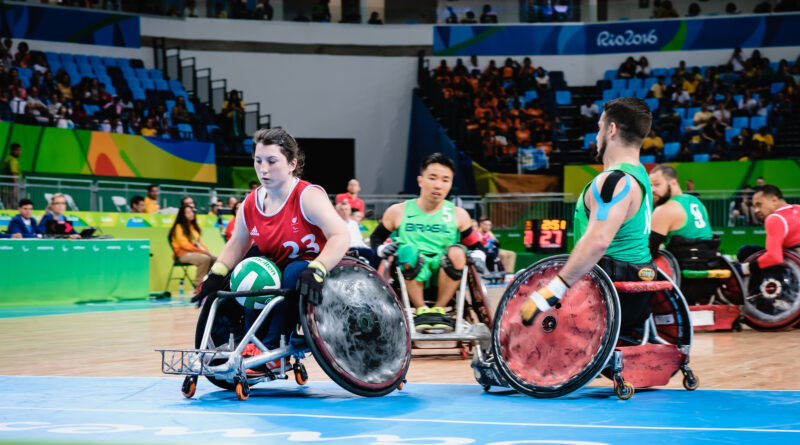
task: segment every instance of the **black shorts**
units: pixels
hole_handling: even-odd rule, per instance
[[[619,293],[619,297],[621,309],[621,330],[625,330],[642,327],[644,323],[651,315],[651,293],[647,292],[643,293]],[[605,255],[597,264],[608,274],[612,281],[616,282],[637,281],[645,281],[640,277],[649,275],[646,273],[639,273],[644,269],[656,270],[656,266],[652,263],[636,264],[615,260]]]

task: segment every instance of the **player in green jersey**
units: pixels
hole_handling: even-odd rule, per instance
[[[648,105],[640,99],[625,97],[606,102],[598,123],[597,156],[605,169],[584,190],[577,202],[574,222],[576,243],[566,263],[557,276],[545,286],[532,293],[521,309],[521,319],[529,325],[540,312],[545,312],[557,303],[571,285],[577,282],[597,264],[605,270],[613,281],[642,281],[655,279],[655,270],[649,248],[650,220],[652,213],[652,194],[647,173],[639,161],[640,147],[651,126],[652,118]],[[639,327],[650,315],[650,299],[648,294],[620,294],[621,311],[622,328]]]
[[[455,327],[453,321],[444,308],[456,292],[469,255],[478,269],[485,271],[485,254],[479,233],[471,228],[471,217],[465,210],[445,200],[451,188],[455,170],[454,161],[440,153],[429,155],[423,162],[418,180],[421,194],[418,198],[392,205],[384,214],[380,223],[370,237],[371,246],[381,258],[395,257],[402,270],[410,302],[416,308],[415,327],[420,332],[433,328],[450,331]],[[437,299],[434,306],[429,308],[424,302],[423,290],[432,284],[438,285]],[[389,244],[383,244],[387,237],[396,230],[398,240]]]

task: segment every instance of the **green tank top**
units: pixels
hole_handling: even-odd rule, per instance
[[[436,212],[432,214],[425,213],[416,205],[416,198],[405,202],[403,216],[398,231],[398,244],[413,244],[423,255],[430,256],[441,254],[447,246],[457,243],[459,239],[459,234],[454,215],[454,204],[449,201],[444,201],[443,206]]]
[[[666,244],[668,245],[672,236],[681,236],[690,239],[711,239],[713,235],[706,208],[698,198],[689,194],[682,194],[677,196],[671,197],[669,201],[674,201],[680,204],[685,214],[686,218],[684,223],[679,229],[672,231],[667,234]]]
[[[651,228],[652,206],[652,193],[648,176],[644,167],[640,165],[636,166],[627,162],[611,167],[609,171],[618,170],[631,175],[639,184],[639,189],[643,191],[642,203],[637,213],[621,225],[605,254],[613,259],[637,264],[648,263],[652,260],[649,248],[649,236]],[[574,218],[574,237],[577,242],[584,234],[588,225],[589,213],[584,203],[584,196],[595,181],[591,181],[584,189],[577,202]],[[631,184],[631,194],[636,192],[635,184]]]

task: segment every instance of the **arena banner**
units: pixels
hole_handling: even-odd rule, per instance
[[[93,11],[37,6],[0,4],[0,32],[15,39],[26,39],[134,48],[140,48],[140,18],[135,15],[101,11]]]
[[[20,161],[24,174],[64,174],[176,180],[213,183],[217,181],[214,147],[212,143],[205,142],[142,137],[143,136],[74,129],[73,130],[0,122],[0,139],[6,141],[2,151],[3,160],[8,153],[10,144],[15,142],[21,144],[22,152]]]
[[[681,186],[685,188],[686,180],[693,180],[696,190],[742,190],[747,184],[754,186],[758,177],[763,177],[766,183],[775,185],[782,189],[800,189],[800,163],[796,160],[763,160],[759,161],[727,161],[708,163],[667,163],[676,169]],[[572,193],[576,198],[586,185],[598,174],[602,171],[602,165],[566,165],[564,169],[564,176],[563,193]],[[658,164],[646,164],[645,168],[649,171]]]
[[[800,45],[800,14],[782,14],[778,15],[737,17],[714,17],[695,19],[631,21],[585,24],[541,25],[478,25],[474,26],[454,25],[438,25],[434,27],[433,52],[435,56],[468,56],[472,55],[499,56],[540,55],[572,55],[673,51],[729,49],[734,47],[755,48],[790,46]]]
[[[64,215],[67,220],[79,231],[84,228],[95,227],[102,229],[107,228],[118,228],[122,227],[133,228],[171,228],[175,220],[175,214],[137,214],[133,213],[68,211]],[[221,215],[220,219],[213,215],[198,214],[196,218],[201,229],[225,229],[228,223],[234,216],[230,215]],[[10,221],[19,211],[11,209],[2,209],[0,213],[0,231],[6,231]],[[41,210],[35,210],[33,216],[39,222],[45,211]]]

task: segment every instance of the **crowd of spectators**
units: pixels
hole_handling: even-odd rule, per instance
[[[800,104],[800,90],[797,85],[800,78],[800,57],[791,65],[785,58],[775,66],[756,49],[747,59],[740,48],[736,48],[725,65],[707,67],[704,71],[699,67],[690,68],[682,60],[667,82],[665,75],[659,75],[656,82],[649,88],[646,97],[658,100],[658,107],[654,111],[654,130],[645,142],[643,154],[660,155],[665,142],[681,142],[681,149],[677,156],[677,161],[691,161],[694,154],[708,154],[711,160],[761,159],[770,157],[775,143],[774,136],[785,124]],[[619,68],[617,78],[648,77],[647,60],[643,57],[637,62],[630,56]]]
[[[536,67],[528,56],[520,63],[508,57],[499,68],[493,59],[483,65],[475,55],[465,64],[460,58],[452,68],[445,59],[433,70],[432,76],[443,107],[447,110],[444,125],[455,132],[465,152],[491,170],[496,171],[517,172],[517,149],[532,148],[542,150],[546,155],[553,150],[553,143],[565,130],[556,113],[550,77],[543,67]]]
[[[214,142],[218,152],[239,152],[243,150],[242,141],[247,138],[244,132],[244,104],[237,90],[229,91],[220,114],[216,115],[208,106],[195,100],[189,101],[189,96],[181,89],[147,89],[145,98],[135,99],[129,78],[123,78],[123,68],[112,66],[92,66],[94,74],[100,69],[107,71],[95,76],[83,76],[76,82],[66,70],[66,64],[57,66],[52,70],[48,59],[42,51],[31,51],[25,41],[19,42],[15,48],[12,39],[6,38],[0,46],[0,119],[31,125],[41,125],[69,129],[73,128],[177,139],[194,139]],[[133,58],[130,62],[130,69],[143,69],[143,63]]]

